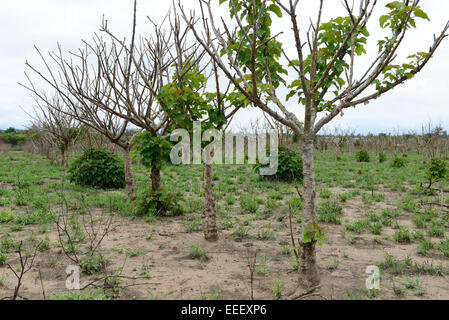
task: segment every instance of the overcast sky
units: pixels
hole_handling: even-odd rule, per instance
[[[2,42],[0,48],[0,130],[11,126],[22,128],[29,123],[29,117],[19,106],[31,112],[34,101],[29,93],[16,83],[27,81],[24,75],[26,59],[39,67],[39,58],[33,46],[35,45],[43,52],[55,49],[58,41],[66,51],[80,47],[82,39],[90,40],[101,24],[103,14],[108,19],[110,28],[116,33],[122,36],[128,35],[131,27],[132,0],[21,0],[7,1],[3,0],[1,4],[0,19],[0,38]],[[362,106],[346,111],[344,117],[339,117],[332,125],[353,129],[361,133],[374,132],[419,130],[421,125],[430,121],[435,124],[440,124],[449,131],[449,104],[448,100],[449,82],[449,39],[445,39],[435,56],[418,76],[407,83],[366,106]],[[410,34],[405,40],[406,44],[401,52],[400,58],[416,52],[426,50],[431,45],[433,33],[439,33],[449,17],[449,0],[422,0],[422,6],[431,18],[431,22],[419,21],[417,31]],[[138,5],[138,32],[144,34],[151,30],[146,16],[160,20],[169,8],[171,1],[163,0],[139,0]],[[380,0],[369,28],[373,36],[369,49],[376,54],[376,40],[383,38],[382,30],[379,30],[378,17],[384,10],[383,5],[391,1]],[[261,112],[254,108],[249,108],[240,112],[235,118],[234,126],[247,125],[250,120],[261,116]],[[274,21],[274,29],[285,32],[280,36],[288,51],[293,36],[287,26],[288,20]],[[335,17],[341,12],[341,0],[326,0],[324,19]],[[300,18],[307,22],[314,11],[314,3],[319,1],[304,0],[300,2]],[[195,6],[197,0],[182,0],[183,5],[188,8]],[[359,61],[359,68],[366,66],[371,56],[368,56]],[[290,105],[290,109],[300,115],[302,110],[298,106]],[[226,14],[226,7],[222,6],[216,13]]]

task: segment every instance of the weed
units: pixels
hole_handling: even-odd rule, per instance
[[[6,265],[8,261],[8,255],[5,253],[0,252],[0,266]]]
[[[239,240],[241,240],[247,237],[248,235],[248,229],[244,228],[241,224],[239,227],[232,232],[232,235]]]
[[[226,204],[231,205],[235,204],[236,200],[234,196],[235,195],[230,194],[226,196],[225,199]]]
[[[419,212],[419,206],[415,201],[413,197],[409,195],[408,195],[399,199],[397,204],[400,209],[411,212]]]
[[[430,222],[429,229],[429,235],[437,237],[444,237],[445,233],[444,226],[445,226],[445,222],[441,220],[434,220]]]
[[[281,298],[282,296],[282,290],[284,286],[284,285],[280,280],[276,278],[274,281],[274,283],[270,288],[273,294],[274,298],[275,299],[277,300]]]
[[[103,293],[102,294],[101,289],[97,289],[99,290],[87,291],[76,291],[62,292],[58,292],[54,293],[51,297],[52,300],[108,300],[107,296]]]
[[[338,224],[341,224],[341,216],[343,212],[343,208],[335,197],[331,199],[325,200],[318,204],[317,212],[318,214],[318,221],[323,222]]]
[[[38,246],[38,250],[42,252],[42,251],[46,251],[50,249],[50,240],[48,236],[46,236],[43,241],[42,240]]]
[[[423,239],[420,243],[417,252],[420,255],[427,255],[429,250],[433,249],[434,248],[434,244],[432,241],[425,239]]]
[[[394,236],[395,241],[399,243],[410,243],[412,240],[412,236],[409,230],[403,227],[399,227],[399,229],[395,231]]]
[[[327,269],[333,271],[331,270],[336,270],[340,264],[341,262],[341,260],[339,260],[335,258],[334,258],[332,262],[327,266]]]
[[[396,157],[392,159],[391,166],[394,168],[401,168],[405,167],[408,163],[408,160],[404,157]]]
[[[214,290],[209,294],[202,294],[201,296],[201,300],[222,300],[222,294],[219,292]]]
[[[242,194],[240,197],[240,205],[243,212],[250,213],[256,213],[258,209],[259,204],[258,203],[254,198],[253,196],[246,194]]]
[[[271,228],[271,223],[269,223],[265,228],[261,228],[258,233],[258,238],[266,240],[273,239],[275,238],[275,234],[273,230]]]
[[[206,256],[205,255],[205,251],[198,245],[192,243],[190,250],[190,256],[194,259],[199,259],[203,260]]]
[[[332,191],[328,189],[322,189],[319,194],[321,198],[325,199],[329,199],[332,195]]]
[[[444,256],[449,258],[449,238],[446,237],[446,238],[440,241],[439,245],[439,249],[444,255]]]
[[[89,275],[91,275],[101,272],[99,271],[103,271],[106,265],[106,260],[103,255],[97,252],[88,255],[80,260],[80,264],[81,270],[85,273]]]
[[[356,221],[351,224],[346,224],[345,227],[346,230],[354,232],[360,234],[364,233],[370,226],[370,225],[369,221],[365,220],[359,220],[357,221]]]

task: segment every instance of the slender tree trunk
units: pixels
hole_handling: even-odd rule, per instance
[[[65,142],[64,141],[63,150],[62,148],[60,149],[61,153],[61,166],[69,167],[69,143]]]
[[[68,167],[70,165],[69,152],[70,144],[68,143],[66,143],[65,148],[65,165]]]
[[[313,135],[310,134],[305,137],[302,149],[303,149],[303,153],[302,157],[303,161],[303,207],[302,230],[302,235],[308,226],[313,226],[316,221],[315,204],[315,181],[314,158],[314,144]],[[302,243],[300,264],[299,269],[299,280],[305,287],[310,288],[317,286],[320,282],[316,260],[316,243]]]
[[[61,151],[61,166],[66,166],[66,162],[65,151]]]
[[[204,220],[203,230],[204,234],[206,240],[210,241],[214,241],[218,240],[218,234],[216,222],[216,216],[214,194],[213,189],[214,185],[212,179],[212,168],[211,164],[203,163],[204,171],[204,195],[205,199]]]
[[[161,180],[161,170],[158,168],[154,166],[151,169],[152,190],[153,192],[158,190],[160,188]]]
[[[136,199],[134,180],[132,168],[132,166],[130,154],[130,149],[124,149],[124,160],[125,182],[125,199],[135,201]]]

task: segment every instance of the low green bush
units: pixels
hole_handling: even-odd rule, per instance
[[[449,165],[447,160],[440,158],[433,158],[427,162],[425,168],[425,174],[431,185],[433,182],[437,182],[443,179],[445,179],[449,177]]]
[[[278,167],[276,173],[273,175],[268,175],[260,176],[265,179],[272,180],[276,180],[289,182],[293,182],[293,177],[297,182],[301,182],[303,177],[303,166],[301,157],[299,153],[284,146],[279,146],[278,153]],[[263,165],[258,163],[254,166],[254,170],[260,175],[260,168],[265,168],[269,166],[269,164]]]
[[[0,141],[13,146],[24,144],[27,139],[27,135],[25,134],[10,132],[3,132],[5,133],[0,133]]]
[[[395,159],[394,157],[391,163],[391,166],[395,168],[401,168],[405,167],[408,163],[408,160],[404,157],[397,157],[396,155]]]
[[[355,157],[358,162],[370,162],[370,156],[368,151],[364,150],[358,150],[360,151],[356,152]]]
[[[88,186],[96,188],[109,189],[123,188],[125,185],[125,178],[123,161],[122,161],[113,153],[105,149],[92,148],[84,153],[77,159],[73,163],[69,170],[69,175],[70,181],[79,185]]]
[[[183,209],[179,202],[183,198],[181,198],[174,193],[167,192],[164,188],[159,188],[158,190],[154,191],[150,189],[137,197],[136,208],[136,214],[142,216],[163,216],[172,215],[177,216],[183,214]]]

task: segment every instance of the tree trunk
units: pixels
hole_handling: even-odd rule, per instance
[[[131,159],[130,154],[130,149],[125,149],[124,152],[124,160],[125,182],[125,199],[135,201],[136,199],[135,189],[134,182]]]
[[[214,185],[212,179],[212,168],[211,164],[203,163],[204,171],[204,195],[205,199],[204,220],[203,230],[204,234],[206,240],[210,241],[214,241],[218,240],[218,234],[216,222],[216,216],[214,194],[213,189]]]
[[[66,142],[64,142],[63,148],[60,149],[61,153],[61,166],[68,167],[69,165],[69,144]]]
[[[69,144],[68,142],[65,146],[65,164],[68,168],[70,165],[69,150],[70,146],[69,148]]]
[[[302,235],[309,226],[313,226],[316,221],[315,204],[315,181],[314,158],[314,145],[313,136],[310,135],[305,137],[303,145],[303,153],[302,157],[303,161],[303,206],[302,229]],[[299,270],[299,280],[301,284],[308,288],[316,287],[320,282],[316,260],[316,243],[312,242],[310,243],[301,243],[301,256]]]
[[[61,166],[64,166],[65,168],[66,164],[66,160],[65,151],[61,151]]]
[[[155,166],[154,165],[151,169],[152,190],[153,192],[158,190],[160,187],[161,181],[160,183],[161,177],[161,170]]]

